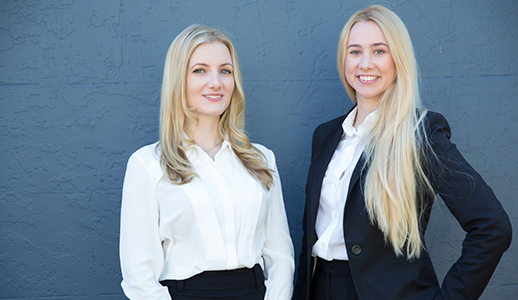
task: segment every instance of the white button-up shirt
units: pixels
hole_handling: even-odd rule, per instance
[[[353,126],[357,111],[357,107],[348,114],[342,125],[344,133],[332,157],[328,166],[323,180],[319,205],[315,227],[318,238],[312,249],[313,254],[326,260],[348,260],[348,256],[346,250],[343,229],[344,210],[351,177],[364,149],[365,145],[367,139],[365,135],[372,123],[377,111],[372,112],[357,129]]]
[[[266,299],[291,299],[294,266],[293,247],[289,232],[279,177],[273,152],[258,144],[253,145],[264,153],[272,170],[274,181],[269,191],[249,174],[225,140],[213,161],[200,147],[194,146],[186,154],[198,176],[188,184],[176,185],[170,182],[162,169],[156,144],[146,146],[135,152],[129,159],[124,182],[121,213],[120,257],[123,277],[122,286],[125,293],[130,299],[171,299],[166,287],[161,286],[160,281],[169,279],[178,280],[189,278],[204,271],[217,270],[229,270],[246,267],[250,268],[259,263],[265,272]]]

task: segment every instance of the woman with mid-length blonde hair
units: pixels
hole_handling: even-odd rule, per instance
[[[477,299],[484,290],[511,238],[511,226],[507,215],[491,190],[476,171],[468,164],[450,140],[450,127],[443,116],[423,108],[419,97],[418,69],[410,37],[404,24],[396,14],[383,6],[373,5],[355,13],[344,26],[339,41],[337,58],[339,75],[355,107],[346,114],[321,125],[314,131],[311,161],[306,188],[306,203],[303,224],[304,233],[294,296],[293,300],[320,299],[396,299],[400,300],[453,299]],[[440,286],[423,241],[435,194],[439,194],[466,232],[461,257],[451,268]]]
[[[290,299],[294,272],[293,248],[289,232],[280,183],[273,152],[261,145],[251,143],[244,131],[244,95],[236,52],[228,37],[219,30],[192,24],[179,34],[172,43],[166,57],[162,87],[160,115],[160,142],[143,147],[132,154],[128,162],[123,189],[121,214],[120,256],[123,279],[122,286],[127,298],[148,300],[159,299],[226,299],[233,300]]]

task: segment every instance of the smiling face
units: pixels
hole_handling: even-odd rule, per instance
[[[220,116],[229,106],[231,97],[235,86],[232,61],[229,49],[223,44],[219,42],[201,43],[194,51],[188,63],[186,81],[186,88],[187,104],[189,108],[193,109],[194,114],[201,120],[203,118],[212,118],[218,121]]]
[[[356,97],[359,104],[368,102],[372,105],[378,105],[383,92],[394,82],[396,75],[396,69],[386,38],[381,29],[375,22],[369,21],[367,22],[363,21],[355,24],[351,29],[347,46],[345,62],[345,75],[348,82],[356,92]]]

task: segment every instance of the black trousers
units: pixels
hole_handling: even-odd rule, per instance
[[[317,261],[315,271],[312,279],[311,300],[358,300],[358,298],[349,266],[349,262],[337,260],[327,261],[317,257]]]
[[[167,280],[159,282],[164,286],[167,286],[170,294],[173,300],[204,300],[217,299],[240,300],[263,300],[266,290],[264,283],[265,279],[260,265],[256,264],[252,269],[244,268],[234,270],[216,271],[206,271],[184,280]]]

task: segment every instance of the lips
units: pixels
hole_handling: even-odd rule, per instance
[[[359,78],[361,82],[366,83],[370,83],[376,81],[379,77],[380,76],[366,75],[359,75],[358,78]]]
[[[210,101],[218,101],[222,99],[223,97],[223,95],[221,94],[208,94],[203,96],[208,99]]]

